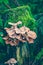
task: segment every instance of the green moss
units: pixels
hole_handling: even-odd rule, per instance
[[[36,21],[33,17],[32,12],[31,14],[31,10],[29,6],[21,6],[16,8],[5,10],[4,12],[5,20],[4,18],[5,23],[4,27],[6,27],[7,26],[8,28],[8,22],[13,22],[14,23],[20,21],[22,21],[23,24],[21,25],[24,25],[28,27],[33,30],[35,30],[36,22]]]

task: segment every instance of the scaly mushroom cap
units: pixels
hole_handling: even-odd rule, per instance
[[[3,38],[5,40],[6,44],[11,44],[9,45],[14,46],[18,45],[19,41],[17,39],[12,41],[12,39],[11,39],[7,36]]]
[[[25,35],[26,37],[26,41],[28,41],[28,43],[34,43],[34,40],[27,35]]]
[[[30,38],[27,38],[27,41],[30,43],[34,43],[34,40]]]
[[[21,35],[17,35],[13,37],[15,37],[15,39],[17,39],[22,42],[26,42],[27,41],[23,39],[22,40]]]
[[[17,63],[17,61],[13,58],[11,58],[10,61],[12,63]]]
[[[33,39],[36,39],[37,36],[35,32],[34,31],[30,31],[27,33],[29,35],[27,36]]]
[[[18,62],[13,58],[12,58],[6,62],[5,63],[5,64],[9,64],[12,63],[16,64]]]
[[[13,37],[11,36],[16,32],[10,28],[5,28],[6,32],[8,33],[9,37]]]
[[[5,44],[11,44],[9,45],[14,46],[18,45],[19,40],[18,42],[17,40],[13,42],[8,40],[4,41],[7,43]]]
[[[21,34],[25,34],[25,33],[30,31],[30,29],[24,26],[20,28],[21,32]]]
[[[18,29],[20,28],[15,28],[15,30],[16,34],[20,34],[22,32]]]
[[[2,38],[5,40],[9,39],[8,38],[8,36]]]

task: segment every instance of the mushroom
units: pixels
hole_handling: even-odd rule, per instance
[[[9,37],[7,36],[2,38],[5,40],[6,44],[9,44]]]
[[[30,29],[24,26],[20,28],[22,34],[23,31],[25,33],[30,31]]]
[[[23,23],[20,21],[16,23],[13,23],[9,22],[10,26],[11,25],[13,26],[10,28],[5,28],[5,29],[8,34],[8,37],[9,35],[8,39],[5,39],[6,40],[6,44],[10,44],[12,46],[17,44],[17,42],[17,40],[23,42],[29,41],[27,42],[32,43],[34,42],[34,38],[35,40],[37,36],[35,32],[30,30],[30,29],[24,26],[20,27],[22,28],[17,28],[17,24],[18,25]],[[12,39],[17,39],[16,40],[16,41],[14,40],[12,41]],[[9,38],[10,37],[11,38],[12,38],[10,41]]]
[[[34,40],[30,38],[29,41],[29,43],[34,43]]]
[[[28,37],[29,37],[33,39],[36,39],[37,36],[35,32],[34,31],[30,31],[27,33]]]
[[[12,42],[11,40],[10,45],[13,46],[17,46],[19,42],[19,40],[15,39],[17,40],[15,40]]]
[[[22,24],[22,23],[23,22],[19,21],[18,20],[17,25]]]
[[[14,30],[11,30],[11,28],[5,28],[5,29],[9,36],[10,37],[14,34]]]
[[[23,39],[21,35],[17,35],[13,37],[15,37],[15,39],[17,39],[18,41],[25,42],[27,41]]]
[[[15,28],[15,30],[16,34],[20,34],[21,32],[19,28]]]
[[[29,35],[25,34],[24,36],[25,36],[27,42],[32,43],[35,41],[31,38],[27,36]]]
[[[20,24],[22,24],[22,22],[20,21],[16,22],[18,23],[13,23],[9,22],[8,24],[13,25],[11,26],[16,26]]]
[[[9,37],[7,36],[3,38],[5,40],[6,44],[10,44],[12,46],[16,46],[17,45],[17,41],[13,40],[12,42],[12,39]]]
[[[4,63],[7,64],[11,65],[12,64],[13,65],[17,63],[17,61],[13,58],[12,58],[6,62]]]
[[[9,39],[8,38],[8,36],[2,38],[5,40]]]
[[[34,43],[34,40],[32,38],[28,38],[27,36],[27,41],[30,43]]]

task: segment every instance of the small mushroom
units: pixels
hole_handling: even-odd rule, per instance
[[[29,37],[33,39],[36,39],[37,36],[35,32],[34,31],[30,31],[27,33],[28,37]]]
[[[32,43],[35,41],[31,38],[27,36],[29,35],[25,34],[24,36],[25,36],[27,42]]]
[[[3,38],[5,40],[6,44],[10,44],[12,46],[16,45],[14,44],[16,43],[12,42],[12,39],[7,36]]]
[[[29,39],[29,43],[34,43],[34,40],[33,39]]]
[[[9,22],[8,24],[13,25],[11,26],[16,26],[20,24],[22,24],[22,22],[20,21],[16,22],[18,23],[13,23]]]
[[[2,38],[5,40],[9,39],[8,38],[8,36]]]
[[[24,26],[19,29],[23,32],[29,32],[30,30],[30,29]]]
[[[9,37],[13,35],[14,34],[14,30],[11,30],[11,28],[5,28],[6,32],[8,33]]]
[[[22,42],[26,42],[26,40],[22,39],[21,35],[16,35],[15,38]]]
[[[34,43],[34,40],[30,38],[27,38],[27,41],[30,43]]]
[[[16,34],[20,34],[21,32],[19,28],[15,28],[15,30]]]
[[[7,64],[11,65],[12,64],[13,65],[17,63],[17,61],[13,58],[12,58],[6,62],[4,63]]]
[[[7,36],[2,38],[5,40],[6,44],[9,44],[9,39],[8,41],[9,37]]]
[[[12,42],[10,42],[10,45],[13,46],[17,46],[19,42],[19,40],[15,39],[17,40],[15,40]]]
[[[18,20],[17,25],[22,24],[22,23],[23,22],[19,21]]]
[[[16,41],[12,41],[11,39],[11,41],[7,40],[6,41],[5,40],[6,44],[10,44],[12,46],[16,46],[18,43],[17,39]]]

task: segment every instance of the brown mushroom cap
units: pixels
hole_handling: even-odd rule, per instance
[[[5,40],[9,39],[8,38],[8,36],[2,38]]]
[[[20,34],[21,32],[19,28],[15,28],[15,30],[16,34]]]
[[[12,63],[16,64],[18,62],[13,58],[12,58],[6,62],[5,63],[5,64],[9,64]]]
[[[15,39],[17,40],[14,40],[14,42],[10,42],[11,47],[12,46],[14,46],[18,45],[19,41],[20,40]]]
[[[23,39],[22,38],[20,34],[19,35],[15,35],[14,38],[18,40],[18,41],[25,42],[27,41]]]
[[[10,61],[12,63],[17,63],[17,61],[13,58],[11,58]]]
[[[16,46],[18,44],[18,40],[14,41],[16,40],[12,41],[12,39],[11,39],[7,36],[3,38],[5,40],[6,44],[10,44],[12,46]],[[9,41],[9,39],[10,39],[10,40]]]
[[[29,32],[30,30],[30,29],[24,26],[20,28],[22,34],[25,34],[25,32]]]
[[[8,40],[4,41],[7,43],[5,44],[11,44],[9,45],[14,46],[18,45],[18,41],[14,41],[14,42]]]
[[[13,37],[12,36],[15,32],[13,29],[9,28],[5,28],[6,32],[8,33],[9,37]]]
[[[27,33],[29,35],[27,36],[33,39],[36,39],[37,36],[35,32],[34,31],[30,31]]]
[[[30,38],[28,40],[29,43],[34,43],[34,40]]]
[[[34,40],[26,35],[26,40],[30,43],[34,43]]]

